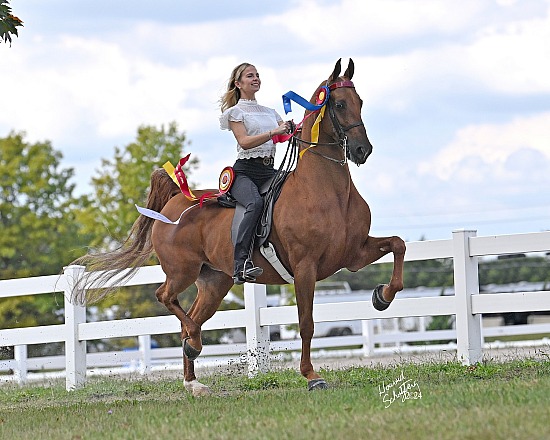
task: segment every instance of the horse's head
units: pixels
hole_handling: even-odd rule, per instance
[[[361,110],[363,102],[357,93],[354,85],[351,81],[354,73],[354,63],[350,57],[348,66],[343,76],[339,76],[341,69],[341,58],[336,62],[334,70],[324,85],[328,86],[330,93],[326,111],[331,118],[323,118],[320,130],[337,142],[345,149],[348,159],[358,165],[363,164],[371,153],[373,148],[368,138],[365,127],[361,118]]]

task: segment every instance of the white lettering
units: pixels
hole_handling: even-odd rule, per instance
[[[400,376],[391,382],[387,384],[384,382],[378,386],[379,395],[382,399],[385,408],[389,408],[395,401],[400,401],[403,403],[407,400],[417,400],[422,398],[422,393],[416,380],[406,379],[402,370]]]

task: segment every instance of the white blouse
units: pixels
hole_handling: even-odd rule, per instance
[[[273,109],[258,104],[256,100],[250,100],[240,99],[236,105],[224,111],[219,119],[221,129],[230,130],[230,121],[235,122],[243,122],[248,136],[251,136],[265,133],[276,128],[282,121],[280,115]],[[238,159],[247,159],[261,157],[275,157],[276,146],[270,138],[266,143],[250,149],[244,150],[237,142]]]

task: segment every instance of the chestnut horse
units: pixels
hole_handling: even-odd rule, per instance
[[[361,116],[362,102],[352,82],[354,67],[351,58],[345,73],[340,77],[341,64],[339,59],[332,73],[320,86],[328,86],[330,93],[325,114],[320,123],[317,143],[310,140],[315,117],[304,120],[300,138],[294,141],[302,153],[295,168],[289,175],[274,208],[272,228],[269,239],[276,249],[279,259],[294,277],[302,348],[300,370],[308,382],[308,389],[326,388],[327,384],[314,369],[310,359],[311,340],[314,332],[313,303],[315,283],[343,268],[356,271],[392,252],[394,256],[393,274],[388,284],[378,286],[373,293],[373,305],[379,310],[386,309],[403,286],[404,241],[397,236],[378,238],[370,236],[371,211],[353,184],[348,167],[348,159],[358,165],[363,164],[372,151]],[[84,289],[106,285],[113,277],[125,278],[134,273],[155,251],[167,280],[156,290],[156,296],[181,322],[181,336],[184,341],[184,386],[195,395],[209,394],[209,388],[196,380],[193,361],[202,351],[201,327],[215,312],[233,284],[233,248],[230,232],[234,210],[220,207],[216,202],[207,202],[200,208],[189,209],[194,203],[185,198],[165,171],[159,168],[152,175],[147,208],[158,211],[174,221],[187,209],[178,225],[169,224],[143,216],[138,217],[125,244],[119,250],[99,255],[86,255],[73,263],[88,265],[88,270],[109,270],[103,278],[91,280],[84,277],[74,291],[75,301],[95,301],[113,289]],[[252,260],[265,270],[256,282],[264,284],[284,284],[286,283],[256,249]],[[198,287],[197,296],[187,313],[179,304],[178,295],[193,283]],[[310,100],[315,103],[317,91]],[[194,191],[198,197],[204,192]]]

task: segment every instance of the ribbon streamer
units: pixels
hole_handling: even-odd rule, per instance
[[[319,126],[321,121],[322,121],[326,107],[322,107],[312,127],[311,132],[311,142],[314,143],[318,143],[319,135]]]
[[[321,102],[320,103],[318,99],[315,105],[311,103],[299,95],[292,91],[290,91],[282,95],[283,102],[283,106],[286,114],[292,111],[291,108],[291,101],[295,102],[306,109],[311,111],[315,111],[321,109],[325,105],[329,98],[330,92],[329,88],[325,86],[321,86],[317,95],[319,98],[323,94]]]
[[[182,212],[179,217],[176,221],[172,221],[168,218],[162,214],[156,211],[152,210],[148,208],[141,207],[135,204],[135,206],[139,213],[147,217],[166,223],[166,224],[177,225],[179,224],[184,214],[188,211],[200,205],[197,204],[191,205]]]
[[[162,214],[153,210],[147,208],[141,207],[136,204],[135,205],[135,206],[139,213],[147,217],[164,222],[165,223],[175,225],[179,224],[179,222],[183,213],[180,216],[177,221],[174,222],[172,221]]]
[[[189,160],[190,154],[180,159],[178,163],[175,168],[174,173],[178,181],[178,185],[181,191],[189,200],[194,201],[198,198],[193,194],[188,185],[187,179],[183,170],[183,167],[188,160]]]

